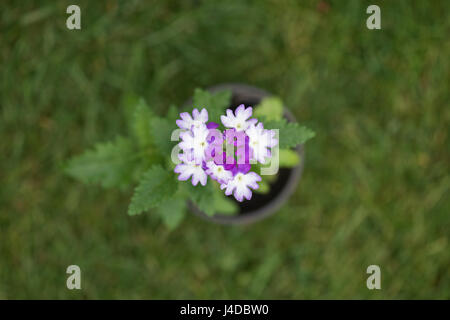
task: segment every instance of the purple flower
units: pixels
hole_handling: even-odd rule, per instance
[[[229,195],[233,194],[236,199],[241,202],[245,199],[250,200],[252,196],[252,192],[251,189],[259,189],[257,182],[261,181],[261,177],[257,174],[253,172],[246,173],[246,174],[239,172],[227,183],[221,184],[221,190],[225,189],[225,195],[229,196]]]
[[[249,143],[250,139],[247,135],[245,138],[245,143],[242,145],[238,146],[236,152],[237,162],[240,164],[249,164],[251,159],[253,159],[254,156],[252,148],[250,148]]]
[[[233,176],[232,172],[225,169],[223,165],[218,165],[213,162],[215,161],[209,161],[207,162],[206,163],[206,168],[207,166],[206,172],[211,178],[219,182],[220,183],[226,183],[233,178]]]
[[[224,134],[226,143],[229,144],[236,146],[241,146],[245,144],[245,140],[247,136],[244,131],[237,131],[237,130],[233,128],[234,129],[226,129]]]
[[[205,125],[208,120],[208,113],[206,109],[202,109],[200,113],[196,108],[192,111],[193,118],[188,112],[184,112],[180,114],[181,121],[180,119],[176,120],[176,124],[182,129],[191,130],[192,126],[198,128],[204,125]]]
[[[261,163],[265,163],[267,157],[271,157],[271,148],[277,145],[278,141],[275,137],[275,130],[265,130],[262,123],[257,123],[257,119],[249,119],[252,115],[252,108],[241,105],[233,112],[228,108],[225,115],[221,116],[221,120],[226,129],[223,133],[217,129],[220,124],[213,122],[208,122],[208,112],[203,108],[200,113],[196,108],[191,115],[185,112],[180,114],[181,120],[177,119],[177,125],[184,130],[180,135],[182,141],[177,145],[184,151],[179,156],[181,163],[176,166],[174,171],[179,174],[178,179],[184,181],[191,178],[194,186],[198,184],[206,185],[208,176],[217,181],[228,196],[233,194],[236,199],[241,202],[245,199],[250,200],[252,196],[252,191],[259,188],[258,182],[262,180],[259,175],[251,171],[252,167],[251,161],[255,160]]]
[[[207,128],[210,129],[217,129],[219,126],[219,124],[214,122],[210,122],[206,124]]]
[[[209,134],[209,130],[206,128],[206,124],[198,127],[193,126],[190,131],[183,132],[179,137],[183,140],[178,145],[182,150],[187,151],[192,151],[194,158],[197,162],[202,162],[205,158],[205,151],[208,147],[207,138]]]
[[[201,185],[205,186],[207,181],[207,175],[201,164],[195,161],[192,152],[186,152],[179,155],[179,159],[183,162],[179,164],[174,169],[175,173],[179,173],[178,180],[185,181],[192,177],[192,183],[195,187],[199,181]]]
[[[249,138],[249,145],[252,150],[252,158],[263,164],[265,163],[267,157],[271,157],[271,148],[277,145],[278,141],[275,137],[275,130],[265,130],[261,122],[257,125],[251,125],[246,131],[246,133]]]
[[[223,157],[222,159],[223,153],[223,136],[221,132],[219,130],[215,129],[209,129],[209,133],[207,137],[208,146],[205,151],[206,155],[206,159],[207,161],[213,159],[216,164],[223,164]]]
[[[249,119],[252,115],[252,107],[244,108],[246,107],[242,104],[238,106],[233,115],[233,111],[230,109],[226,109],[226,116],[222,115],[221,120],[224,126],[228,128],[233,128],[239,131],[244,131],[252,124],[256,124],[257,119]]]

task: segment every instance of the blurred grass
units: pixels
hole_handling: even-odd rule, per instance
[[[450,3],[446,1],[378,1],[382,14],[382,30],[372,32],[365,27],[367,1],[189,1],[29,1],[20,5],[11,1],[3,2],[0,23],[0,149],[2,156],[0,167],[0,298],[256,298],[370,298],[450,298],[449,212],[449,109]],[[129,92],[143,95],[158,113],[173,103],[180,105],[197,88],[225,82],[238,82],[256,85],[282,97],[301,122],[315,130],[318,136],[307,145],[305,173],[296,193],[277,215],[249,227],[216,226],[190,215],[180,228],[170,234],[150,213],[135,218],[125,215],[130,193],[85,186],[63,175],[60,167],[64,160],[99,141],[105,141],[125,132],[120,100]],[[67,5],[77,3],[82,9],[82,31],[68,31],[65,26]],[[372,263],[382,267],[382,291],[369,291],[366,287],[366,267]],[[82,291],[70,291],[65,287],[67,265],[78,264],[82,271]]]

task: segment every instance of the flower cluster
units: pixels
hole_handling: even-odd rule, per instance
[[[221,188],[227,196],[233,194],[236,199],[241,202],[245,199],[250,200],[252,196],[252,191],[259,188],[258,182],[262,179],[257,173],[251,171],[253,164],[259,163],[264,164],[271,156],[271,148],[277,145],[278,141],[275,137],[275,131],[264,129],[263,123],[252,117],[252,108],[241,105],[234,112],[227,108],[226,113],[219,118],[226,129],[222,132],[218,130],[219,124],[214,122],[208,122],[208,113],[206,109],[194,109],[192,115],[186,112],[180,114],[180,118],[175,122],[182,131],[180,135],[181,141],[178,145],[183,152],[178,155],[180,162],[175,168],[174,172],[179,174],[178,179],[184,181],[191,179],[193,185],[206,185],[208,176],[219,183]]]

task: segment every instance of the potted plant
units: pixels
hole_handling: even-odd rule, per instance
[[[132,99],[125,108],[129,131],[128,137],[119,137],[111,142],[98,144],[91,150],[69,160],[64,170],[67,174],[86,183],[96,183],[106,187],[117,187],[124,188],[137,184],[127,214],[134,215],[149,211],[160,216],[165,225],[172,230],[177,226],[188,210],[212,222],[227,224],[241,224],[253,222],[272,214],[287,200],[299,181],[303,165],[304,148],[302,144],[315,135],[312,131],[297,124],[291,113],[285,108],[280,100],[257,88],[236,84],[213,86],[207,90],[196,89],[193,98],[184,103],[181,114],[174,105],[170,107],[164,117],[155,114],[142,99]]]

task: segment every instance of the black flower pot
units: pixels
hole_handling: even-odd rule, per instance
[[[266,194],[262,194],[253,192],[251,200],[245,200],[241,202],[236,201],[231,195],[229,198],[236,202],[239,208],[239,213],[235,215],[226,215],[219,212],[212,216],[208,216],[192,203],[188,203],[192,212],[201,217],[212,222],[223,224],[249,224],[265,218],[275,213],[288,199],[295,190],[300,180],[304,161],[304,149],[303,145],[299,145],[296,149],[300,157],[300,162],[295,168],[280,168],[275,179],[270,185],[270,192]],[[229,108],[234,109],[241,104],[248,106],[256,106],[264,98],[271,95],[267,92],[258,88],[241,84],[223,84],[207,88],[211,92],[216,92],[224,90],[231,90],[232,94],[232,99]],[[295,116],[285,108],[284,117],[289,121],[295,121]],[[192,98],[184,104],[189,107],[192,103]]]

